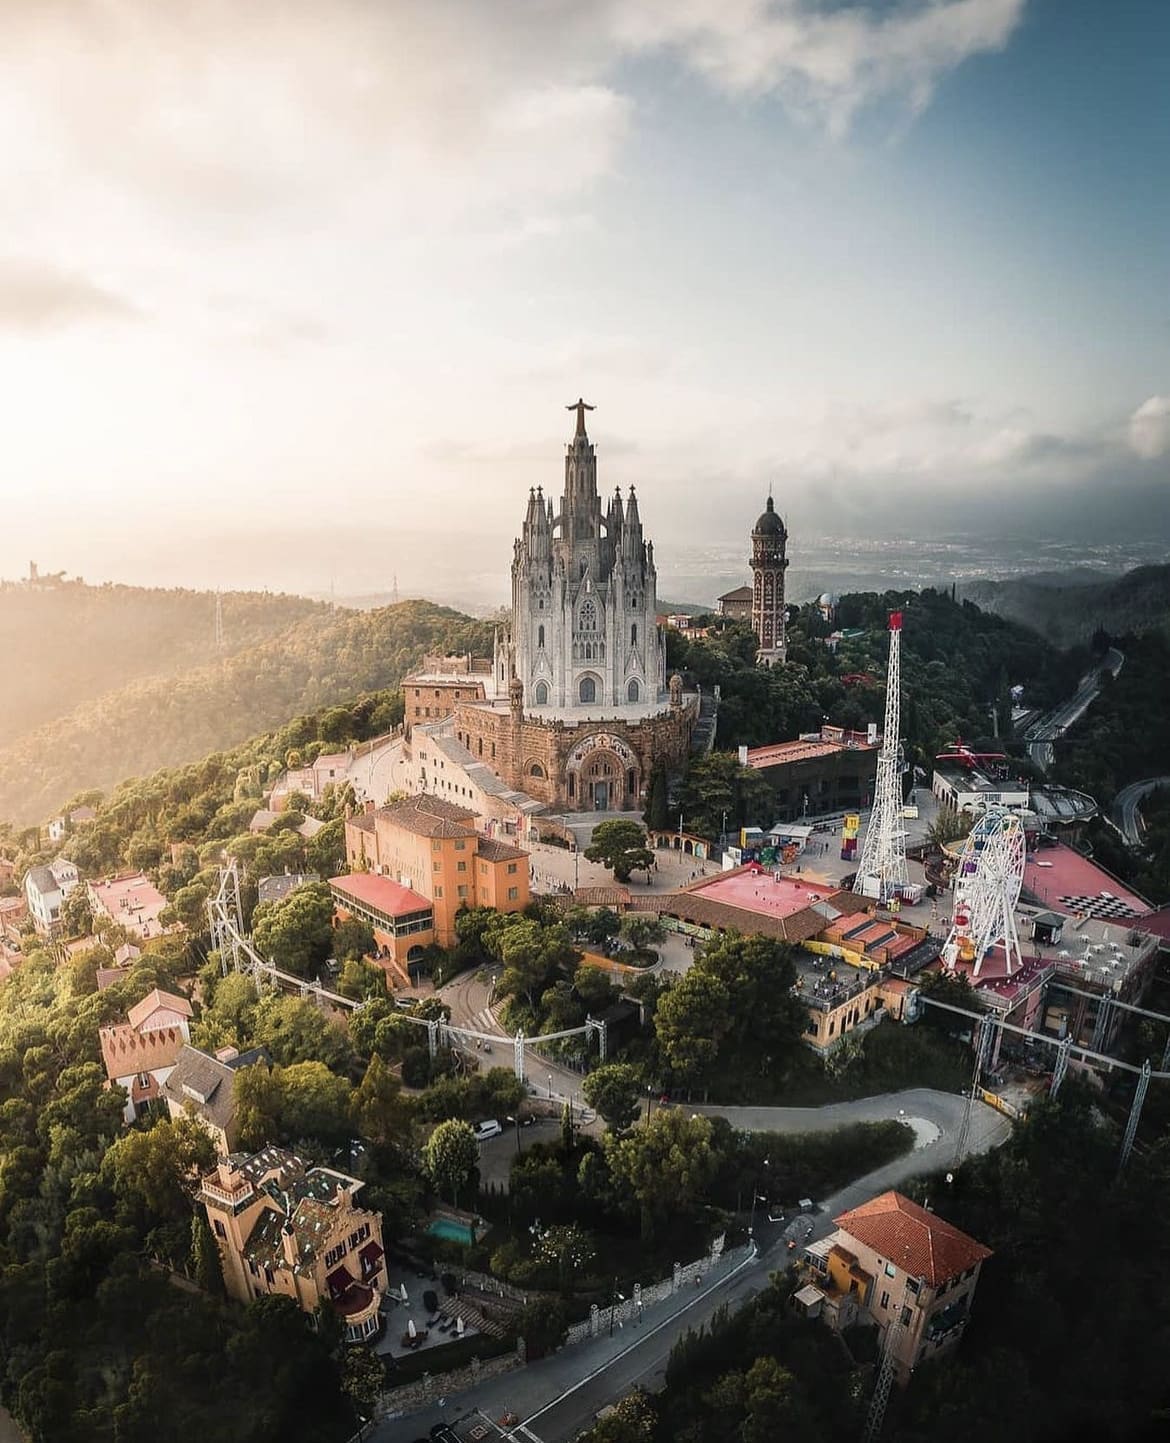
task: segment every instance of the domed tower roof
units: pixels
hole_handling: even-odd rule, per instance
[[[760,535],[769,535],[782,536],[786,534],[782,519],[775,513],[773,498],[769,495],[764,513],[760,515],[753,529],[753,536]]]

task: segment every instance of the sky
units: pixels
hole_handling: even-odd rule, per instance
[[[7,202],[0,244],[0,576],[22,574],[29,559],[98,580],[322,590],[423,589],[430,566],[505,577],[530,484],[560,492],[570,400],[589,399],[602,490],[634,483],[658,555],[744,536],[771,486],[794,536],[930,536],[945,532],[1170,538],[1170,5],[1154,0],[262,0],[6,0],[0,12],[0,184]]]

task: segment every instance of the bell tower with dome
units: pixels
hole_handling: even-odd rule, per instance
[[[752,531],[752,626],[760,645],[758,660],[765,667],[784,663],[786,656],[785,571],[789,563],[786,556],[787,534],[782,520],[775,512],[773,498],[769,493],[765,510],[758,519]]]

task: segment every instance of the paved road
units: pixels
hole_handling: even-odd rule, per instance
[[[1063,735],[1073,723],[1081,717],[1099,694],[1101,673],[1107,669],[1115,678],[1124,664],[1124,654],[1111,646],[1100,664],[1082,678],[1077,690],[1072,696],[1030,726],[1026,734],[1029,754],[1034,762],[1044,771],[1049,771],[1054,761],[1053,741]]]
[[[1151,793],[1161,788],[1170,788],[1170,776],[1158,776],[1130,784],[1117,793],[1111,805],[1112,818],[1128,845],[1136,849],[1142,848],[1144,844],[1140,811],[1142,801]]]
[[[673,1343],[689,1328],[708,1321],[715,1308],[726,1302],[737,1308],[767,1284],[769,1273],[788,1261],[787,1237],[800,1242],[832,1232],[832,1218],[918,1173],[939,1170],[953,1161],[956,1138],[967,1102],[960,1097],[925,1089],[917,1089],[816,1109],[768,1108],[695,1109],[727,1116],[736,1126],[751,1130],[804,1131],[837,1127],[846,1122],[900,1118],[912,1124],[921,1142],[914,1152],[858,1180],[820,1202],[817,1213],[772,1225],[757,1213],[758,1255],[742,1249],[726,1257],[695,1292],[683,1294],[646,1311],[642,1322],[569,1348],[543,1360],[406,1418],[382,1423],[371,1436],[375,1443],[412,1443],[442,1419],[462,1416],[477,1407],[497,1419],[510,1409],[524,1419],[527,1431],[514,1435],[525,1443],[569,1443],[603,1406],[638,1385],[658,1387]],[[969,1151],[983,1151],[1002,1143],[1011,1132],[1008,1120],[980,1102],[973,1105]]]

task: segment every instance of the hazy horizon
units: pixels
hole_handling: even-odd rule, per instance
[[[91,577],[348,594],[423,590],[420,568],[463,571],[466,594],[505,592],[510,550],[531,484],[559,493],[568,401],[585,394],[603,491],[636,482],[667,597],[694,570],[693,549],[741,547],[771,485],[791,528],[794,570],[813,539],[974,538],[1170,546],[1170,199],[1154,161],[1170,144],[1162,56],[1170,50],[1170,9],[1127,0],[909,0],[897,5],[779,0],[604,0],[592,7],[442,0],[377,8],[358,0],[237,6],[214,0],[185,14],[140,0],[24,0],[0,15],[0,112],[15,143],[0,160],[15,206],[0,253],[0,362],[6,405],[0,575],[23,575],[29,561]]]

